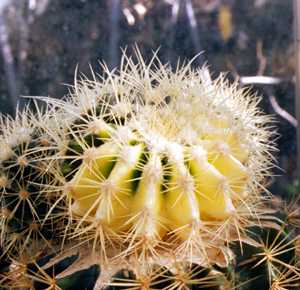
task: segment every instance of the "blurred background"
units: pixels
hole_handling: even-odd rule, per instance
[[[271,192],[282,195],[290,195],[296,192],[296,133],[294,75],[293,0],[130,0],[0,0],[0,112],[13,115],[18,102],[21,107],[27,102],[22,96],[48,96],[60,98],[67,94],[69,88],[64,84],[72,84],[74,80],[74,72],[77,65],[79,71],[90,76],[90,64],[96,72],[100,72],[99,60],[104,60],[112,69],[118,65],[121,54],[120,47],[127,47],[129,53],[136,42],[145,58],[151,58],[153,50],[160,48],[159,55],[163,62],[169,62],[175,65],[178,59],[189,59],[199,52],[203,52],[194,63],[195,67],[208,63],[214,76],[223,71],[227,72],[230,79],[239,79],[242,85],[249,85],[263,97],[262,107],[268,113],[276,115],[279,134],[278,144],[279,150],[277,156],[279,169],[274,172],[275,176],[270,182]]]

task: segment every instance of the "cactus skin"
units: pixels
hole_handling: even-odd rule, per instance
[[[230,255],[223,243],[230,241],[229,235],[236,238],[245,227],[253,224],[254,211],[260,212],[255,206],[260,203],[259,186],[271,163],[268,153],[273,147],[269,140],[270,134],[264,127],[269,118],[261,114],[257,106],[258,99],[237,88],[236,84],[230,85],[221,77],[215,81],[209,80],[207,68],[195,72],[188,66],[182,66],[175,75],[169,67],[159,67],[155,70],[145,65],[141,57],[137,65],[125,57],[119,73],[108,74],[108,81],[90,82],[84,80],[76,85],[75,92],[68,100],[58,103],[61,113],[69,117],[68,123],[69,146],[62,168],[66,181],[63,186],[69,203],[71,238],[92,241],[94,251],[100,253],[102,259],[106,260],[118,255],[126,258],[135,252],[142,261],[155,256],[159,250],[170,248],[168,255],[173,253],[190,262],[197,258],[204,264],[215,263],[209,251],[221,251],[225,257]],[[107,253],[105,243],[115,244],[119,249],[117,253]]]
[[[234,251],[229,244],[237,240],[239,245],[253,241],[248,232],[265,214],[264,197],[260,195],[273,161],[272,153],[273,147],[270,117],[263,115],[258,106],[259,98],[229,82],[222,76],[215,80],[211,80],[207,69],[192,70],[191,63],[177,68],[175,73],[168,65],[162,65],[155,54],[148,66],[137,51],[137,63],[124,55],[120,70],[111,74],[107,69],[102,77],[92,81],[85,79],[76,82],[74,89],[67,98],[61,101],[43,97],[48,106],[44,114],[38,111],[35,115],[26,110],[14,120],[5,117],[1,119],[1,145],[4,150],[0,153],[1,219],[1,246],[5,255],[0,258],[6,263],[11,263],[10,271],[2,273],[3,277],[8,277],[22,250],[29,250],[37,255],[46,252],[55,254],[56,260],[71,249],[79,252],[84,265],[98,264],[101,269],[95,289],[197,289],[234,289],[235,280],[229,273],[234,266]],[[66,274],[58,280],[54,272],[55,289],[73,289],[76,280]],[[39,288],[36,281],[41,269],[46,273],[47,265],[29,270],[33,288]],[[30,205],[24,210],[18,205],[25,201]],[[93,267],[83,275],[96,271]],[[20,239],[13,239],[17,234]]]
[[[251,228],[251,235],[257,242],[256,244],[250,245],[243,244],[243,252],[237,247],[235,248],[237,256],[237,267],[235,268],[236,280],[237,284],[243,285],[239,289],[243,290],[254,289],[270,289],[274,290],[287,289],[291,289],[296,290],[300,289],[299,258],[296,254],[297,245],[296,244],[296,238],[292,232],[287,233],[285,226],[279,226],[276,228],[258,228],[260,227]]]
[[[50,165],[43,160],[52,153],[48,148],[49,143],[44,137],[44,133],[42,117],[34,116],[27,108],[23,112],[17,112],[17,116],[14,120],[8,117],[2,120],[2,135],[0,141],[0,147],[5,149],[0,153],[0,178],[1,230],[0,242],[4,255],[15,255],[29,248],[31,249],[33,255],[41,250],[41,246],[50,248],[52,241],[57,233],[55,228],[58,224],[54,214],[58,214],[57,210],[51,210],[52,203],[55,203],[57,199],[57,192],[48,189],[56,184],[51,171]],[[53,211],[51,218],[45,218]]]

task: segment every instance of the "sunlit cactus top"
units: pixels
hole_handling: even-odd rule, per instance
[[[259,99],[246,91],[238,88],[237,84],[230,85],[221,75],[216,81],[211,80],[207,69],[193,70],[190,64],[179,67],[174,71],[167,65],[162,65],[155,56],[148,66],[139,55],[137,64],[124,56],[120,70],[114,73],[109,73],[101,80],[77,82],[72,97],[62,105],[66,115],[70,115],[68,132],[72,143],[67,161],[63,165],[63,173],[68,181],[64,186],[71,200],[71,212],[78,217],[81,225],[86,221],[105,228],[104,232],[125,238],[132,246],[139,244],[138,240],[145,239],[153,246],[173,236],[177,240],[184,241],[201,230],[207,222],[222,222],[234,216],[239,217],[239,211],[246,206],[253,208],[264,177],[270,167],[269,142],[270,133],[266,129],[267,117],[263,116],[257,106]]]
[[[130,261],[136,271],[145,276],[156,265],[162,265],[180,274],[186,263],[195,263],[201,266],[213,264],[227,265],[233,257],[227,245],[229,241],[246,239],[246,227],[254,225],[261,214],[262,197],[260,193],[264,187],[264,181],[272,165],[272,155],[273,145],[269,125],[270,118],[262,114],[258,104],[260,99],[247,90],[239,88],[237,83],[232,84],[222,76],[212,81],[207,68],[193,69],[192,62],[177,66],[174,70],[168,65],[162,64],[156,55],[146,64],[138,51],[135,60],[124,55],[119,69],[110,73],[103,64],[104,74],[91,80],[84,78],[76,83],[69,96],[63,101],[44,98],[51,108],[44,117],[39,115],[38,121],[19,120],[15,133],[3,121],[0,161],[2,165],[0,182],[3,188],[9,171],[7,167],[16,147],[25,143],[31,146],[22,147],[22,156],[30,156],[32,170],[38,169],[38,173],[23,175],[24,180],[36,175],[43,180],[34,179],[30,184],[39,185],[40,197],[45,198],[47,206],[41,215],[33,207],[39,203],[34,200],[31,208],[33,219],[40,221],[41,228],[54,223],[62,238],[61,245],[69,243],[87,249],[98,257],[102,265],[114,265],[113,269],[122,269]],[[13,165],[26,166],[19,157]],[[27,136],[29,140],[18,140]]]

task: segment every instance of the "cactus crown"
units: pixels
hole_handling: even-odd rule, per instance
[[[89,80],[84,78],[76,83],[69,96],[63,101],[42,98],[49,104],[45,114],[33,115],[27,111],[20,113],[15,121],[5,118],[1,119],[1,132],[0,177],[3,233],[0,240],[5,254],[11,254],[31,246],[40,251],[42,241],[47,241],[47,247],[55,248],[80,247],[83,252],[93,256],[103,269],[98,285],[104,285],[112,274],[127,268],[135,278],[128,284],[126,278],[114,280],[110,285],[125,285],[147,289],[160,278],[159,283],[168,283],[167,289],[181,289],[182,285],[218,285],[216,275],[206,269],[214,265],[227,266],[231,263],[233,256],[228,246],[231,241],[247,239],[246,228],[253,225],[263,213],[261,191],[272,164],[273,144],[270,129],[271,118],[262,114],[258,106],[260,99],[244,89],[240,89],[237,83],[231,84],[222,76],[212,81],[206,67],[196,70],[192,69],[191,62],[177,67],[174,72],[169,65],[163,65],[155,55],[147,65],[137,50],[137,61],[124,55],[120,69],[110,73],[103,64],[105,75]],[[28,208],[22,210],[24,203]]]

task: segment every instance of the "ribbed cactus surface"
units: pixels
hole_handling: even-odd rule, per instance
[[[272,164],[273,135],[269,117],[264,115],[258,107],[259,98],[244,89],[240,89],[237,83],[231,84],[222,76],[212,81],[207,68],[193,69],[190,63],[177,67],[175,71],[169,66],[161,64],[156,55],[147,65],[137,51],[137,62],[124,55],[119,71],[109,72],[103,64],[104,74],[93,80],[82,79],[76,82],[74,88],[64,100],[42,98],[47,104],[45,111],[34,114],[27,110],[18,113],[15,120],[4,116],[1,120],[0,184],[1,192],[1,243],[2,259],[9,264],[20,260],[21,252],[31,251],[37,257],[36,261],[45,256],[44,252],[56,253],[56,261],[60,255],[68,255],[68,250],[79,251],[81,264],[100,265],[101,272],[95,288],[111,287],[137,289],[211,289],[234,289],[228,269],[234,265],[234,255],[229,245],[237,240],[239,244],[256,240],[247,235],[247,228],[256,225],[265,212],[262,203],[265,198],[260,195]],[[28,288],[36,286],[42,267],[28,268],[32,261],[26,261],[24,276],[30,279],[23,286]],[[55,272],[54,277],[43,282],[58,281],[54,289],[68,289],[57,285],[69,285],[68,278],[62,278]],[[72,260],[65,277],[77,272]],[[11,271],[3,270],[3,285]]]
[[[70,212],[76,219],[75,236],[80,232],[84,233],[94,231],[95,244],[106,239],[126,246],[125,252],[143,248],[142,253],[154,251],[158,247],[176,248],[186,259],[193,259],[195,251],[204,260],[211,261],[207,251],[219,247],[231,237],[236,238],[249,221],[259,200],[260,183],[270,167],[270,157],[267,153],[270,148],[269,134],[265,125],[268,118],[262,115],[257,106],[258,98],[238,88],[236,84],[231,85],[222,77],[212,82],[206,68],[194,71],[188,66],[184,66],[173,73],[169,67],[162,66],[151,68],[141,60],[137,65],[127,58],[119,73],[110,75],[103,83],[84,81],[77,85],[76,94],[60,106],[66,115],[72,115],[68,132],[71,140],[64,166],[70,170],[66,172],[65,192],[70,199]]]
[[[139,122],[134,119],[131,125],[131,120],[125,125],[121,125],[101,133],[108,135],[99,147],[89,146],[82,151],[82,163],[77,169],[74,175],[67,185],[67,191],[73,201],[71,209],[73,213],[81,217],[93,217],[93,219],[116,233],[126,231],[136,237],[141,237],[158,241],[171,232],[185,240],[194,230],[198,231],[202,221],[219,220],[224,220],[235,213],[235,207],[248,195],[250,176],[247,169],[247,162],[248,156],[242,156],[236,152],[240,149],[242,141],[234,140],[228,127],[222,128],[225,133],[221,134],[218,127],[210,126],[209,131],[202,134],[195,132],[195,140],[191,144],[169,140],[163,136],[155,136],[158,132],[152,132],[153,138],[147,138],[143,134],[144,128],[139,127]],[[155,120],[162,123],[164,120]],[[214,134],[215,129],[219,135]]]

